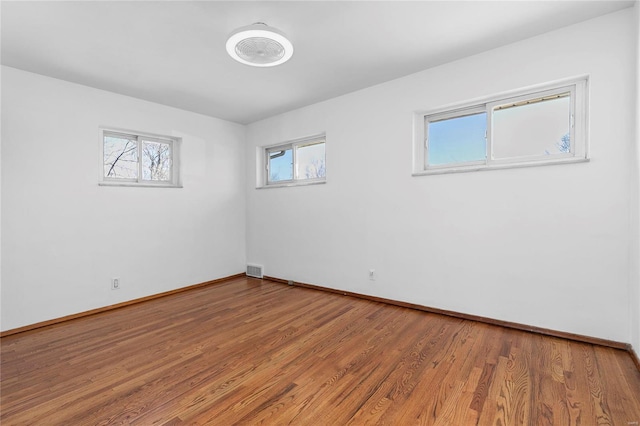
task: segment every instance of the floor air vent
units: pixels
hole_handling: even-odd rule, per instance
[[[248,276],[262,279],[263,277],[263,267],[259,265],[247,265],[246,270],[246,275]]]

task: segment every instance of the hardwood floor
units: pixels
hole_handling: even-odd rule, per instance
[[[318,291],[247,278],[238,279],[11,336],[1,338],[1,425],[105,425],[116,424],[161,425],[203,424],[398,425],[637,425],[640,421],[640,373],[626,351],[550,337]]]

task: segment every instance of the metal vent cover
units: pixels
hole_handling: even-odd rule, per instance
[[[246,268],[246,275],[250,277],[258,278],[262,279],[263,277],[263,267],[260,265],[256,265],[248,264]]]

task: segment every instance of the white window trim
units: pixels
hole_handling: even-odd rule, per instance
[[[417,176],[526,167],[588,162],[589,158],[588,129],[588,76],[581,76],[568,79],[560,80],[550,83],[502,93],[489,97],[476,99],[462,103],[453,104],[430,110],[414,112],[414,129],[413,176]],[[501,159],[493,159],[491,149],[491,128],[493,107],[532,98],[546,96],[570,91],[571,95],[572,124],[571,131],[571,153],[561,154],[555,154],[551,156],[535,156]],[[487,112],[487,158],[484,160],[462,163],[428,166],[428,144],[426,133],[428,122],[467,115],[482,112]]]
[[[325,133],[315,135],[297,139],[282,143],[259,147],[257,148],[258,168],[258,179],[256,189],[287,187],[323,184],[326,184],[326,154],[327,146]],[[296,159],[296,148],[301,146],[313,144],[323,142],[325,149],[325,177],[312,179],[299,179],[299,174],[298,165]],[[293,179],[274,182],[270,184],[269,179],[270,174],[269,165],[269,152],[279,150],[285,150],[292,149],[292,161],[294,166],[293,173]]]
[[[99,186],[125,186],[167,188],[182,188],[180,176],[180,151],[182,140],[180,137],[176,137],[109,127],[99,127],[99,141],[100,145],[99,154]],[[136,138],[138,151],[140,154],[142,141],[168,143],[171,147],[171,180],[163,181],[152,181],[142,179],[142,161],[140,157],[138,164],[138,179],[114,178],[104,177],[104,138],[105,134],[111,134],[127,136]]]

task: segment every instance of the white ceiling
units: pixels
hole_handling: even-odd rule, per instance
[[[630,6],[634,1],[347,1],[254,1],[68,1],[5,1],[1,2],[1,60],[4,65],[241,123],[247,123],[373,85]],[[235,28],[262,21],[285,32],[293,42],[296,53],[288,63],[274,68],[253,68],[234,61],[225,52],[226,37]]]

